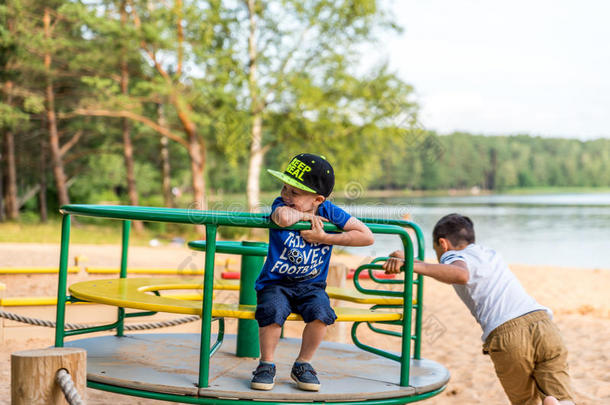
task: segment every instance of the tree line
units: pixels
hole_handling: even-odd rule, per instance
[[[597,139],[582,141],[577,139],[537,137],[525,135],[499,136],[487,136],[457,133],[442,136],[428,131],[417,145],[407,141],[397,144],[388,158],[381,161],[381,172],[368,187],[379,189],[410,189],[423,190],[480,188],[495,191],[502,191],[513,188],[544,187],[610,187],[610,139]]]
[[[290,157],[304,151],[323,154],[335,165],[338,190],[352,181],[371,189],[426,189],[479,187],[493,190],[534,186],[609,186],[609,141],[552,140],[525,136],[488,137],[459,134],[441,136],[419,127],[412,87],[389,69],[386,62],[370,60],[368,49],[383,45],[383,38],[401,31],[383,0],[237,0],[233,1],[143,0],[8,0],[0,4],[0,134],[3,141],[0,156],[0,218],[17,219],[22,211],[35,212],[44,220],[62,204],[119,201],[126,204],[172,206],[189,201],[204,209],[210,197],[220,198],[225,193],[246,193],[248,210],[255,211],[260,207],[260,190],[276,190],[279,184],[264,172],[265,168],[283,169]]]
[[[383,38],[399,30],[384,0],[274,0],[207,0],[96,0],[9,0],[0,4],[0,79],[1,83],[0,126],[2,133],[2,210],[9,219],[18,217],[20,208],[38,194],[41,217],[46,217],[45,206],[52,209],[72,201],[90,202],[113,193],[134,206],[152,194],[163,196],[157,203],[172,207],[175,189],[186,191],[201,209],[206,207],[209,193],[219,189],[246,191],[249,210],[258,210],[261,170],[278,147],[288,150],[324,149],[330,160],[340,156],[352,169],[367,150],[348,146],[371,143],[371,129],[394,119],[398,114],[416,116],[416,104],[411,100],[412,88],[388,69],[386,62],[362,61],[365,47],[381,43]]]

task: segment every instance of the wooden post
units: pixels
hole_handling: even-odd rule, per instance
[[[86,401],[86,350],[79,348],[45,348],[47,349],[29,350],[16,352],[11,355],[11,400],[13,405],[60,405],[68,404],[61,388],[55,381],[57,370],[66,369],[72,378],[75,387],[82,399]]]
[[[327,280],[327,285],[343,288],[346,288],[346,279],[348,270],[346,265],[342,263],[337,263],[335,264],[331,264],[329,270]],[[334,324],[329,326],[326,333],[325,340],[340,342],[346,342],[346,322],[335,322]],[[333,308],[340,306],[341,300],[333,299],[330,304]]]

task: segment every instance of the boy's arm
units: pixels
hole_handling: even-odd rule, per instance
[[[431,277],[439,281],[450,284],[466,284],[469,279],[469,273],[467,265],[463,260],[457,260],[449,264],[433,264],[414,260],[414,272]],[[397,251],[392,253],[390,258],[383,266],[387,273],[398,273],[403,265],[404,263],[404,255],[402,251]]]
[[[271,220],[279,226],[283,227],[287,227],[295,224],[300,221],[310,221],[314,217],[320,218],[323,221],[329,221],[325,218],[319,217],[308,213],[302,212],[287,206],[280,206],[273,211],[271,215]]]
[[[311,219],[313,229],[301,231],[301,235],[308,243],[321,243],[331,245],[356,246],[364,246],[371,245],[374,241],[373,233],[366,225],[356,218],[352,217],[347,221],[343,227],[344,232],[333,234],[326,233],[323,229],[323,224],[319,216]]]

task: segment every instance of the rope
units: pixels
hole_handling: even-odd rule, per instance
[[[85,403],[80,396],[78,392],[70,375],[67,370],[62,368],[63,369],[58,370],[55,377],[55,380],[62,390],[67,401],[71,405],[85,405]]]
[[[200,319],[200,316],[194,315],[172,320],[138,324],[130,324],[124,325],[124,330],[143,330],[167,327],[175,326],[196,321]],[[0,311],[0,317],[11,320],[38,326],[56,328],[56,322],[28,317],[13,313],[2,311]],[[90,327],[95,325],[77,324],[67,323],[63,326],[68,330],[81,329]]]
[[[182,324],[188,323],[199,320],[201,318],[197,315],[189,316],[173,320],[156,322],[139,324],[129,324],[124,326],[124,330],[142,330],[159,328],[175,326]]]
[[[15,321],[29,324],[37,326],[50,327],[55,327],[57,323],[50,321],[27,317],[18,314],[2,311],[0,311],[0,317],[11,320]],[[85,325],[71,324],[66,324],[66,329],[77,329],[82,327],[86,327]]]

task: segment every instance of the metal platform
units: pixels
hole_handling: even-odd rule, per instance
[[[411,360],[410,387],[399,387],[400,368],[399,363],[362,351],[352,345],[329,342],[323,342],[316,354],[313,362],[321,382],[320,392],[307,392],[299,390],[290,378],[290,370],[300,346],[300,339],[287,338],[280,341],[276,354],[277,375],[275,387],[270,391],[259,391],[250,389],[249,384],[252,373],[258,363],[257,359],[235,357],[235,336],[226,335],[222,346],[211,360],[209,388],[197,388],[200,334],[134,334],[123,337],[109,336],[89,338],[65,342],[65,347],[79,347],[87,350],[87,377],[89,382],[135,390],[194,397],[234,400],[254,400],[272,402],[336,402],[386,400],[403,398],[407,401],[426,398],[426,393],[439,393],[449,381],[449,371],[438,363],[428,360]]]

